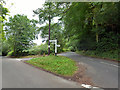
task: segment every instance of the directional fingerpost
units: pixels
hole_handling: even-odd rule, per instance
[[[60,45],[57,45],[57,40],[51,40],[49,41],[53,43],[51,44],[55,44],[55,56],[57,56],[57,47],[60,47]]]

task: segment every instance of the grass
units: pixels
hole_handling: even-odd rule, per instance
[[[99,53],[101,52],[91,51],[76,51],[77,53],[82,55],[94,57],[102,58],[115,60],[120,61],[118,57],[118,52],[117,51],[111,52],[103,52]]]
[[[76,66],[76,62],[72,60],[69,58],[62,56],[55,56],[52,55],[48,56],[44,56],[46,57],[41,56],[43,57],[34,58],[28,61],[25,61],[28,63],[41,68],[54,73],[60,75],[66,76],[70,76],[75,75],[73,74],[77,71],[78,67]]]

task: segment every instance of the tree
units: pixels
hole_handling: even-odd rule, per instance
[[[60,49],[59,47],[58,52],[61,52],[63,50],[64,44],[64,40],[63,36],[64,38],[63,33],[63,29],[61,24],[59,23],[52,23],[51,26],[51,40],[57,39],[58,43],[59,45],[60,43]],[[40,28],[41,32],[42,39],[43,38],[47,38],[45,37],[49,34],[48,33],[49,24],[46,25]],[[53,48],[50,49],[54,49],[52,51],[55,49]],[[46,40],[47,42],[49,41],[47,40]],[[51,45],[51,47],[52,47],[52,46]]]
[[[32,40],[36,38],[36,34],[37,34],[36,32],[37,28],[35,23],[37,23],[37,21],[33,20],[29,20],[27,17],[27,16],[16,14],[18,15],[13,16],[15,17],[10,17],[9,20],[10,21],[6,23],[6,37],[9,42],[10,46],[11,46],[11,50],[13,50],[14,56],[18,56],[22,55],[22,53],[23,51],[28,49],[29,48],[32,41]]]
[[[64,34],[69,41],[67,42],[69,42],[69,46],[73,46],[74,50],[79,49],[86,49],[90,48],[89,49],[93,47],[91,44],[92,41],[93,43],[94,39],[90,39],[89,37],[93,38],[94,36],[92,35],[91,28],[92,27],[91,22],[91,18],[88,18],[88,14],[90,11],[89,7],[90,7],[89,3],[72,3],[72,5],[71,5],[69,10],[66,14],[64,18],[65,30],[65,34]]]
[[[3,28],[4,24],[4,20],[5,22],[6,18],[5,19],[6,15],[8,15],[8,11],[9,12],[7,8],[3,6],[5,3],[3,0],[0,0],[0,46],[2,46],[2,44],[5,39],[5,34]],[[1,51],[2,49],[1,48],[3,47],[0,47],[0,54],[1,56]]]
[[[51,21],[55,18],[53,17],[61,16],[63,14],[64,8],[67,9],[64,7],[67,7],[69,3],[59,3],[45,2],[43,6],[43,8],[37,8],[39,9],[32,11],[36,14],[39,15],[39,20],[40,24],[46,23],[48,20],[49,24],[49,34],[48,32],[49,36],[49,40],[50,40],[50,34],[51,30],[50,32],[51,28]],[[50,47],[48,49],[48,56],[50,53]],[[50,42],[48,41],[48,45],[50,46]],[[61,12],[62,10],[62,14]]]
[[[33,11],[34,13],[39,15],[39,19],[40,23],[45,23],[45,21],[49,21],[49,41],[50,39],[50,31],[51,19],[53,19],[54,15],[55,17],[55,12],[52,12],[52,8],[54,8],[54,4],[50,2],[51,3],[46,3],[44,4],[44,8],[40,9],[42,8],[38,8],[37,10]],[[48,49],[48,56],[50,53],[50,47]],[[50,42],[47,44],[50,46]]]
[[[96,50],[94,49],[105,51],[113,50],[117,50],[118,46],[118,38],[119,34],[117,33],[118,29],[118,19],[119,15],[118,11],[119,11],[118,7],[119,3],[112,2],[106,3],[99,2],[85,3],[78,3],[76,2],[71,4],[70,8],[65,15],[64,20],[65,30],[65,34],[64,34],[67,39],[68,37],[69,46],[73,46],[73,47],[78,49],[79,50]],[[74,37],[73,35],[74,32]]]
[[[85,3],[81,2],[65,3],[52,3],[46,2],[48,3],[45,3],[43,8],[42,9],[38,9],[35,11],[33,12],[38,15],[39,15],[40,20],[38,21],[41,23],[45,22],[46,23],[50,21],[50,23],[38,29],[42,31],[42,36],[45,37],[48,33],[49,26],[51,26],[51,31],[50,31],[52,34],[51,39],[55,39],[57,36],[57,34],[63,44],[64,41],[63,47],[65,46],[69,47],[73,49],[73,51],[80,50],[94,50],[98,53],[105,51],[106,52],[117,50],[118,46],[118,37],[120,36],[117,32],[119,28],[119,13],[120,10],[119,3],[111,2],[107,3],[99,2],[91,2]],[[58,16],[60,17],[59,21],[62,23],[61,26],[59,22],[55,24],[56,23],[51,22],[54,17],[55,17]],[[51,10],[49,6],[49,5],[51,4]],[[51,18],[49,19],[49,14]],[[57,25],[59,24],[60,26]],[[57,32],[58,34],[55,33]],[[61,36],[58,35],[60,34]]]

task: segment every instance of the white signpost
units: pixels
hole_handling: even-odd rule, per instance
[[[55,57],[57,54],[57,47],[60,47],[60,45],[57,45],[57,40],[51,40],[49,41],[53,43],[51,44],[55,44]]]

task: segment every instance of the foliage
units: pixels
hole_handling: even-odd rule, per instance
[[[8,52],[7,56],[14,56],[14,51],[9,51],[11,52]]]
[[[79,54],[88,56],[101,58],[108,59],[116,60],[120,60],[118,53],[118,50],[114,51],[104,52],[98,52],[94,50],[95,51],[91,50],[93,51],[75,51]]]
[[[8,40],[11,47],[11,50],[14,51],[14,56],[22,55],[23,50],[25,50],[29,48],[30,46],[31,43],[32,45],[32,40],[35,39],[36,33],[37,35],[36,30],[37,30],[36,26],[35,22],[36,24],[35,20],[29,20],[27,17],[27,16],[16,14],[18,15],[13,16],[15,17],[10,17],[9,20],[10,21],[6,23],[6,34],[7,40]]]
[[[4,8],[5,1],[4,0],[0,0],[0,46],[2,46],[3,41],[4,43],[5,38],[5,34],[3,28],[4,24],[4,20],[5,22],[6,18],[5,19],[6,15],[8,15],[8,11],[9,12],[7,8],[5,6]],[[2,50],[2,47],[0,47],[0,55],[2,55],[2,52],[1,54]]]
[[[120,37],[120,34],[118,34],[119,24],[118,25],[119,9],[118,10],[120,3],[109,2],[109,3],[96,2],[88,3],[78,2],[80,3],[74,2],[76,3],[72,3],[69,10],[65,15],[64,19],[63,19],[65,27],[64,31],[64,35],[67,39],[68,37],[68,42],[69,43],[66,45],[75,50],[72,51],[79,50],[96,50],[98,53],[105,52],[113,51],[118,49],[118,37]]]
[[[5,18],[6,16],[6,14],[7,16],[9,11],[8,8],[4,7],[5,1],[4,0],[0,0],[0,17],[2,17],[2,21],[3,20],[7,19]]]
[[[36,33],[41,32],[41,36],[46,39],[47,37],[46,43],[48,43],[48,37],[45,36],[48,35],[49,28],[50,30],[50,34],[51,32],[50,39],[53,39],[51,40],[58,39],[58,44],[62,45],[58,48],[58,52],[60,52],[68,50],[75,51],[80,50],[78,51],[84,50],[85,52],[89,51],[90,52],[97,53],[96,55],[102,56],[100,57],[107,56],[107,57],[111,54],[110,52],[116,53],[117,50],[119,50],[118,43],[118,39],[120,35],[118,31],[120,27],[119,21],[120,17],[119,13],[120,11],[120,2],[116,3],[117,2],[108,2],[110,3],[102,2],[86,2],[88,3],[82,2],[74,2],[70,3],[60,2],[46,2],[43,4],[43,8],[39,8],[33,11],[35,15],[38,15],[39,19],[39,24],[46,24],[38,29],[37,30],[36,25],[37,21],[33,20],[28,20],[26,16],[20,15],[16,15],[12,18],[11,16],[9,23],[7,25],[7,30],[3,34],[2,39],[5,35],[6,32],[6,38],[8,40],[11,47],[11,52],[12,50],[16,53],[27,53],[35,55],[38,54],[47,54],[47,44],[30,48],[32,45],[30,47],[31,41],[31,40],[35,39]],[[59,17],[58,22],[54,24],[53,20],[55,17]],[[51,52],[54,52],[54,46],[55,45],[51,44]],[[4,13],[2,19],[7,14],[5,13]],[[3,10],[8,10],[4,8]]]
[[[46,70],[54,73],[57,74],[66,76],[70,76],[74,75],[75,71],[77,71],[78,67],[77,67],[75,62],[72,60],[66,57],[61,56],[57,56],[50,55],[50,56],[41,57],[37,58],[34,58],[28,61],[25,61],[28,63],[38,67],[42,68]]]
[[[33,11],[35,15],[38,15],[39,17],[39,23],[42,24],[46,24],[46,25],[39,28],[40,32],[41,30],[42,32],[41,36],[44,38],[46,38],[46,34],[47,35],[49,34],[48,32],[50,29],[50,37],[49,39],[51,40],[53,40],[57,39],[58,40],[58,44],[59,44],[61,45],[59,49],[58,47],[58,52],[62,52],[63,50],[64,44],[64,40],[62,39],[64,39],[62,34],[63,34],[62,30],[62,26],[60,22],[58,23],[56,23],[52,22],[55,17],[61,17],[58,19],[61,19],[62,18],[64,13],[65,13],[66,8],[70,7],[69,6],[69,3],[65,3],[61,2],[57,3],[53,2],[46,2],[43,4],[43,8],[39,8]],[[55,46],[49,45],[52,46],[52,50],[53,48]],[[47,42],[48,44],[48,36],[47,38]],[[49,21],[49,25],[48,23]]]
[[[67,8],[69,7],[69,2],[67,3],[59,2],[55,3],[57,2],[46,2],[44,3],[42,8],[39,8],[35,10],[33,10],[34,14],[39,16],[39,22],[40,24],[47,23],[48,20],[50,24],[51,22],[52,21],[54,17],[63,17],[61,16],[65,13],[64,12],[66,9]]]
[[[120,36],[120,34],[118,34],[119,25],[119,21],[118,21],[120,17],[119,13],[120,11],[120,3],[112,2],[107,3],[105,2],[90,2],[86,3],[82,2],[64,3],[59,2],[61,3],[46,2],[43,6],[43,8],[40,8],[34,11],[35,14],[38,15],[41,23],[45,23],[45,22],[49,21],[49,15],[51,22],[53,19],[53,18],[58,16],[60,17],[59,22],[55,23],[52,22],[51,25],[51,39],[55,39],[57,38],[59,43],[61,46],[61,48],[59,50],[60,52],[64,50],[69,50],[74,51],[78,50],[91,51],[96,51],[94,52],[101,54],[99,53],[104,52],[109,54],[111,54],[107,52],[113,51],[113,52],[117,50],[118,48],[118,39]],[[46,34],[47,36],[48,34],[49,25],[47,23],[46,25],[38,29],[42,32],[41,36],[44,38],[46,38]],[[51,47],[54,48],[54,46]],[[48,44],[48,39],[47,42]]]
[[[38,46],[35,46],[31,48],[28,50],[27,50],[29,53],[29,55],[41,55],[45,54],[43,53],[48,54],[48,45],[46,44],[42,44]]]
[[[64,40],[63,35],[62,28],[61,24],[57,23],[55,23],[51,25],[51,40],[53,40],[57,39],[58,42],[56,43],[60,45],[59,49],[58,47],[58,52],[64,51],[63,50],[64,44]],[[48,31],[49,25],[48,24],[40,28],[42,38],[46,38],[46,35],[48,35]],[[51,43],[51,49],[53,52],[54,48],[54,44]],[[47,38],[47,42],[48,44],[48,40]]]
[[[6,56],[10,50],[10,46],[7,40],[3,40],[5,41],[2,43],[2,56]]]

